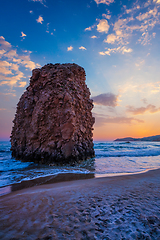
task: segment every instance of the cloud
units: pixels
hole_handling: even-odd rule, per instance
[[[11,44],[8,42],[4,40],[6,39],[2,36],[0,36],[0,46],[4,52],[4,50],[9,50],[7,49],[11,48]]]
[[[160,4],[160,0],[153,0],[153,2],[155,2],[159,4]]]
[[[25,38],[27,35],[22,32],[21,31],[21,35],[20,38],[21,36],[24,40]]]
[[[3,49],[1,50],[0,51],[0,55],[3,55],[6,51]],[[1,56],[0,57],[1,59]]]
[[[129,42],[129,38],[131,38],[133,34],[133,32],[138,32],[142,35],[138,38],[138,42],[142,44],[143,45],[149,44],[152,39],[152,38],[156,36],[151,33],[150,35],[150,32],[154,27],[156,24],[160,24],[159,15],[157,7],[152,8],[152,10],[149,6],[149,8],[143,7],[143,13],[139,12],[141,7],[139,5],[131,9],[125,10],[128,11],[126,12],[131,14],[131,17],[124,18],[122,17],[118,19],[119,20],[114,23],[114,27],[113,29],[115,33],[117,43],[123,44],[127,45]],[[137,17],[137,13],[138,11],[138,15]],[[136,21],[139,20],[139,22]]]
[[[155,39],[155,33],[152,33],[151,36],[148,32],[144,32],[144,34],[143,32],[141,36],[138,40],[138,42],[142,43],[141,44],[145,46],[146,45],[150,44],[151,41],[154,37]]]
[[[153,9],[149,10],[149,11],[142,14],[141,12],[136,18],[137,19],[140,21],[144,21],[142,20],[153,17],[156,17],[158,11],[156,7]]]
[[[155,107],[157,106],[150,104],[149,103],[146,107],[142,107],[136,108],[132,106],[129,105],[129,107],[128,105],[126,111],[132,113],[134,115],[144,114],[146,111],[147,113],[147,111],[151,113],[155,113],[160,111],[160,107],[158,108]]]
[[[19,59],[17,60],[21,60],[21,64],[24,66],[26,66],[24,67],[30,70],[34,69],[35,67],[36,69],[36,65],[38,64],[36,64],[32,61],[30,60],[30,56],[28,55],[19,55]]]
[[[98,37],[94,35],[90,37],[94,39]]]
[[[109,19],[111,18],[111,15],[103,14],[102,13],[102,17],[106,17],[104,18]]]
[[[118,95],[116,95],[112,93],[103,93],[105,94],[101,94],[94,97],[92,97],[92,99],[95,105],[99,105],[108,106],[115,107],[119,104],[117,104],[118,100]]]
[[[27,83],[25,82],[19,82],[19,87],[25,87]]]
[[[112,44],[114,44],[117,39],[117,36],[114,34],[110,34],[106,37],[108,38],[104,40],[104,42]]]
[[[7,75],[11,74],[12,76],[12,72],[10,68],[11,65],[12,64],[6,61],[0,61],[0,73],[2,73],[6,75]]]
[[[98,25],[97,26],[97,31],[103,33],[108,33],[109,27],[108,21],[104,19],[100,20]]]
[[[99,4],[103,3],[104,4],[109,5],[115,1],[113,0],[95,0],[96,3]]]
[[[111,48],[106,48],[107,50],[103,52],[99,52],[100,55],[109,55],[110,57],[111,53],[117,53],[118,52],[123,54],[127,53],[131,53],[133,50],[130,48],[128,48],[124,46],[123,47]]]
[[[33,14],[33,11],[31,10],[28,12],[31,14]]]
[[[91,26],[87,28],[85,28],[85,31],[91,31],[92,27]]]
[[[41,23],[42,24],[44,20],[42,16],[39,16],[37,20],[36,18],[37,23]]]
[[[140,59],[138,60],[137,61],[135,64],[136,67],[138,67],[139,71],[144,64],[145,62],[145,60]]]
[[[95,118],[95,127],[101,127],[105,125],[106,124],[130,124],[128,125],[132,124],[139,123],[144,123],[144,121],[136,118],[123,116],[116,116],[112,117],[107,115],[97,114],[98,113],[93,113],[93,115]]]
[[[30,58],[30,51],[23,51],[26,53],[21,55],[17,53],[17,49],[13,48],[11,44],[5,40],[5,38],[1,36],[0,38],[1,42],[0,51],[0,85],[4,85],[15,86],[23,87],[27,84],[21,80],[26,77],[25,76],[24,73],[19,70],[20,67],[24,67],[27,71],[27,69],[32,70],[32,69],[40,66],[40,65],[33,62]]]
[[[160,25],[160,6],[156,4],[160,2],[160,0],[156,0],[152,1],[148,0],[145,4],[142,0],[142,2],[138,4],[138,2],[133,2],[131,9],[126,9],[126,6],[123,6],[124,9],[119,16],[115,16],[112,18],[110,11],[106,9],[106,13],[102,13],[102,17],[106,19],[101,19],[98,23],[84,30],[88,31],[86,30],[91,31],[96,25],[97,29],[97,32],[107,34],[110,30],[110,34],[103,40],[107,44],[114,44],[114,48],[109,49],[108,47],[106,51],[102,51],[98,54],[103,55],[110,55],[113,53],[121,52],[122,54],[129,53],[133,51],[128,45],[133,43],[137,44],[146,45],[151,44],[152,39],[156,37],[156,33],[152,31],[156,25]],[[98,4],[102,3],[105,4],[109,4],[115,1],[101,0],[94,0]],[[111,18],[111,24],[109,24],[107,20]],[[98,21],[98,19],[95,20]]]
[[[4,96],[7,97],[11,96],[12,97],[16,97],[16,94],[14,92],[10,92],[4,93],[0,92],[0,96]],[[13,91],[13,90],[12,89],[12,91]]]
[[[43,6],[48,7],[45,5],[46,1],[47,0],[31,0],[29,1],[37,2],[41,3]]]
[[[147,104],[147,100],[148,99],[144,98],[140,100],[145,104]]]
[[[67,48],[67,51],[72,51],[73,49],[73,47],[71,46]]]
[[[83,46],[79,47],[79,49],[84,50],[88,50],[84,47]]]

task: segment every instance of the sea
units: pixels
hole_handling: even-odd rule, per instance
[[[41,179],[47,179],[46,177],[66,176],[67,174],[71,174],[75,176],[83,176],[102,177],[128,174],[139,173],[154,169],[160,168],[160,142],[120,142],[94,141],[95,157],[82,162],[74,166],[67,165],[59,166],[51,166],[39,164],[35,164],[34,162],[23,162],[12,157],[10,149],[11,145],[9,141],[0,141],[0,188],[4,188],[16,184],[21,184],[34,180]],[[37,181],[38,184],[42,181]]]

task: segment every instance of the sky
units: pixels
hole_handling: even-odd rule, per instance
[[[0,117],[0,139],[9,139],[12,127],[17,104],[21,95],[29,84],[32,69],[41,67],[48,63],[75,63],[83,67],[86,72],[86,83],[90,90],[92,98],[94,102],[93,114],[95,118],[94,130],[93,134],[94,140],[112,140],[123,137],[144,137],[160,134],[160,23],[160,0],[137,1],[97,0],[83,0],[79,1],[71,0],[6,0],[0,2]]]

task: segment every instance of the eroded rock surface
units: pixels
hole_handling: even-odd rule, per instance
[[[30,84],[20,99],[18,104],[11,136],[11,148],[13,157],[19,159],[45,163],[57,162],[57,163],[83,160],[94,156],[92,133],[94,121],[91,111],[93,107],[92,101],[90,98],[90,92],[85,83],[85,72],[83,68],[75,64],[48,64],[40,69],[33,69]]]

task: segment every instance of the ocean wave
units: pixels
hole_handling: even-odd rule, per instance
[[[149,150],[141,151],[143,150],[135,151],[107,151],[109,152],[105,151],[97,150],[95,151],[96,155],[96,157],[121,157],[125,156],[134,157],[139,157],[154,156],[159,156],[160,154],[160,149],[158,150],[156,150],[152,149],[154,150],[147,149]]]

